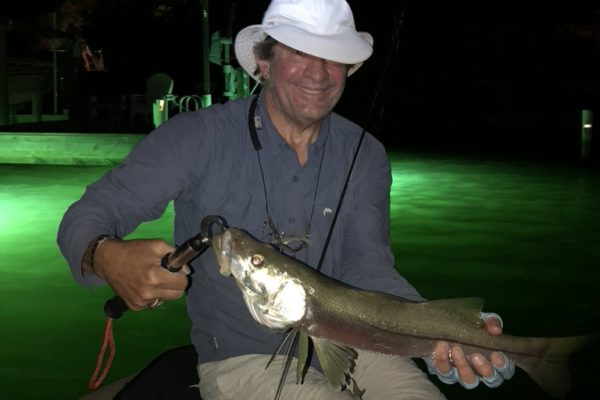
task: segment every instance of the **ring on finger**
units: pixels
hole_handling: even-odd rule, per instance
[[[156,308],[159,307],[162,303],[162,301],[157,297],[153,303],[148,307],[152,308]]]

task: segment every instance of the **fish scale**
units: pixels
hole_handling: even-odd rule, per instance
[[[330,285],[323,285],[322,292],[327,294],[321,297],[317,292],[312,299],[313,303],[308,306],[315,310],[315,316],[305,323],[309,334],[317,337],[336,338],[340,341],[364,350],[410,357],[426,357],[431,355],[437,341],[442,340],[468,346],[468,353],[478,352],[487,355],[494,351],[502,351],[510,354],[535,356],[544,353],[548,346],[546,338],[534,338],[518,337],[509,335],[491,336],[482,328],[463,320],[455,314],[445,309],[428,306],[429,303],[411,303],[400,301],[390,296],[343,287],[343,293],[333,294]],[[343,303],[332,301],[336,295],[343,296]]]

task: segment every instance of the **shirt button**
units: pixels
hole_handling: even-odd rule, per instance
[[[293,218],[288,218],[288,223],[292,224],[295,223],[295,219]]]
[[[292,179],[295,183],[299,181],[299,177],[295,175],[294,175]]]

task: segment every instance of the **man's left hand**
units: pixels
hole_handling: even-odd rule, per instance
[[[510,379],[514,374],[514,363],[501,352],[493,352],[488,359],[478,352],[466,356],[461,345],[451,345],[444,341],[439,341],[436,346],[431,360],[428,364],[431,373],[436,374],[442,382],[451,384],[459,381],[463,387],[470,389],[475,388],[482,380],[488,387],[497,387],[506,379]],[[500,317],[494,314],[484,314],[485,329],[491,335],[500,335],[502,331],[502,323]]]

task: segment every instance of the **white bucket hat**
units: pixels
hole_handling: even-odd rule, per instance
[[[348,76],[355,72],[372,54],[373,38],[368,32],[356,32],[352,11],[345,0],[272,0],[264,15],[262,24],[249,26],[243,29],[237,34],[234,47],[237,60],[244,70],[256,80],[255,74],[257,66],[253,49],[256,43],[264,40],[267,35],[292,48],[317,57],[336,62],[352,65],[348,72]]]

